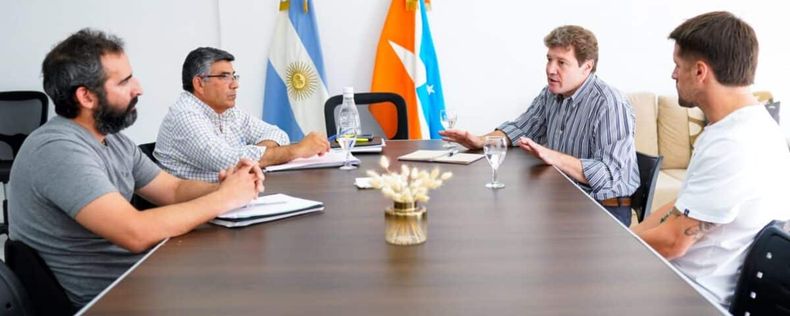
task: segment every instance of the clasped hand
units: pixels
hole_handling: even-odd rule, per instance
[[[261,169],[257,163],[243,157],[236,166],[223,170],[219,171],[220,190],[227,189],[226,191],[237,204],[242,205],[257,197],[259,193],[263,192],[265,188],[263,184],[265,177]]]

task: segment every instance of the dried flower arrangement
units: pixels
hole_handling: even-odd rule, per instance
[[[405,203],[412,204],[418,202],[426,202],[429,200],[428,191],[440,187],[444,182],[452,177],[452,173],[448,172],[440,173],[439,169],[435,168],[430,172],[424,170],[420,170],[415,167],[411,168],[405,164],[401,165],[401,169],[400,173],[389,171],[390,162],[386,156],[382,156],[379,164],[387,173],[380,174],[372,170],[368,170],[367,173],[371,178],[371,184],[375,189],[380,189],[383,194],[398,203]]]
[[[373,187],[380,190],[384,195],[393,200],[394,205],[385,210],[386,225],[385,232],[385,239],[388,243],[396,245],[416,245],[427,241],[427,230],[426,207],[418,206],[418,202],[425,202],[429,200],[428,191],[440,187],[444,182],[452,177],[452,172],[441,173],[437,167],[430,172],[405,165],[401,165],[400,173],[389,171],[390,161],[382,155],[379,165],[387,172],[380,174],[372,170],[366,172],[371,178],[370,182]]]

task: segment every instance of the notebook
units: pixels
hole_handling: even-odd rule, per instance
[[[387,145],[386,144],[383,138],[376,136],[371,136],[373,137],[360,138],[356,141],[354,146],[351,150],[352,153],[380,153],[383,151],[383,147]],[[334,138],[330,143],[332,148],[340,148],[340,146]],[[365,139],[361,141],[360,139]]]
[[[254,224],[272,221],[280,219],[314,212],[323,211],[324,207],[322,202],[315,201],[294,197],[284,194],[274,194],[257,198],[244,206],[227,212],[210,221],[210,223],[227,227],[242,227]]]
[[[343,165],[345,160],[345,155],[340,149],[333,149],[321,156],[316,155],[308,158],[297,158],[287,163],[278,165],[267,166],[263,171],[267,172],[319,168],[338,167]],[[351,155],[349,159],[353,165],[360,165],[360,160],[352,155]]]
[[[470,164],[484,157],[482,154],[458,153],[458,149],[449,149],[447,150],[418,150],[408,154],[398,157],[399,160],[410,161],[438,162],[445,163],[463,164],[466,165]]]

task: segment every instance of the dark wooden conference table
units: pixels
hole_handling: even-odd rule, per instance
[[[492,174],[485,158],[469,165],[407,163],[422,168],[438,167],[455,173],[452,179],[432,193],[428,204],[428,241],[418,246],[391,246],[384,241],[384,209],[392,203],[377,190],[358,190],[353,186],[354,178],[364,176],[365,170],[378,169],[378,154],[358,155],[363,165],[355,171],[342,171],[335,168],[269,173],[266,179],[266,193],[284,193],[326,203],[324,212],[236,229],[205,225],[185,235],[170,239],[91,307],[86,314],[285,315],[352,314],[373,315],[498,315],[533,314],[584,315],[716,315],[720,311],[702,297],[660,258],[553,167],[546,166],[517,148],[511,148],[499,172],[506,189],[494,190],[483,187]],[[396,157],[420,148],[440,148],[440,141],[389,141],[384,151],[398,168]]]

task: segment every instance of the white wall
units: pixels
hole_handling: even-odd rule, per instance
[[[517,1],[433,0],[433,9],[430,13],[432,31],[439,58],[447,105],[459,111],[459,127],[481,133],[520,113],[546,83],[543,70],[546,50],[541,40],[552,28],[564,24],[579,24],[595,32],[600,42],[599,76],[625,92],[640,91],[674,94],[674,82],[670,79],[672,42],[666,39],[669,32],[686,18],[711,10],[729,10],[742,17],[755,28],[761,43],[760,63],[754,90],[771,90],[779,101],[790,96],[784,75],[790,72],[790,66],[784,58],[790,48],[786,33],[789,27],[782,1],[741,1],[669,0],[665,1],[583,0],[544,2]],[[135,75],[141,79],[145,92],[138,105],[139,119],[127,132],[136,142],[154,141],[160,121],[180,91],[180,68],[186,53],[197,46],[218,46],[236,55],[235,68],[242,76],[238,107],[256,115],[261,113],[265,64],[278,5],[277,0],[170,0],[106,1],[92,0],[53,1],[39,0],[0,0],[0,90],[27,89],[41,90],[40,64],[50,47],[81,27],[91,26],[111,32],[125,39]],[[353,85],[360,91],[369,88],[377,41],[390,0],[314,0],[322,43],[330,94],[339,93],[342,86]],[[785,129],[790,136],[790,102],[783,109]]]
[[[135,77],[140,78],[144,91],[138,106],[138,122],[124,132],[139,143],[154,140],[161,120],[181,89],[180,78],[182,64],[187,52],[198,46],[219,46],[217,0],[119,1],[86,0],[66,1],[26,0],[0,0],[0,90],[43,90],[40,72],[40,66],[47,52],[58,42],[82,28],[91,27],[110,32],[124,39]],[[53,105],[50,104],[50,117],[54,114]]]

